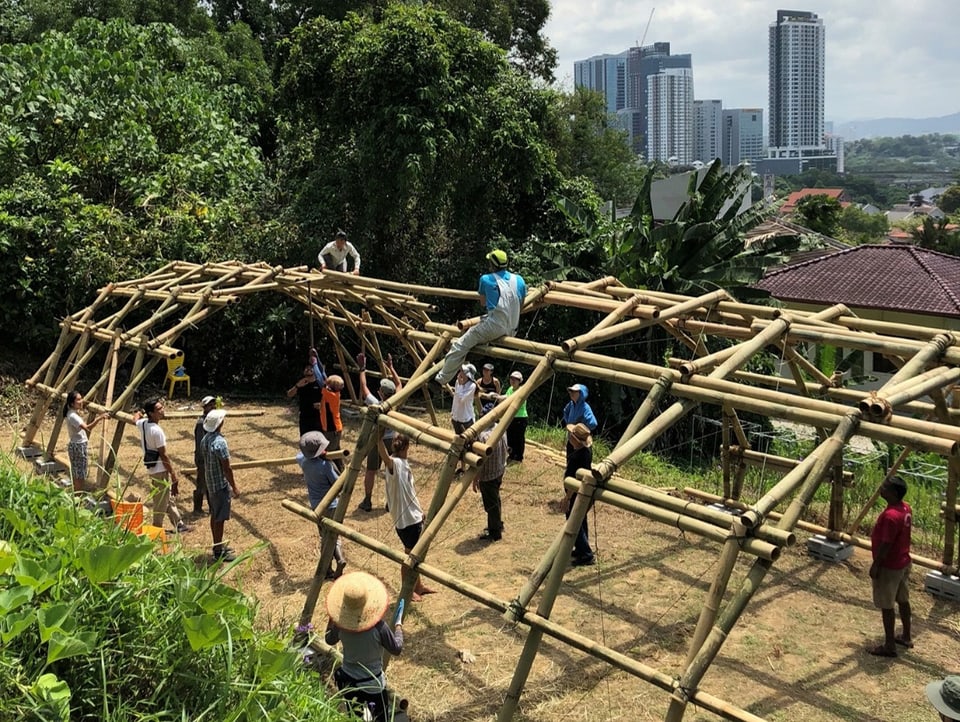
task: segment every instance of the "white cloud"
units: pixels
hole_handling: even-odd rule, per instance
[[[960,70],[960,53],[957,49],[956,31],[960,24],[960,3],[955,0],[859,0],[814,4],[768,0],[690,0],[657,7],[644,42],[670,41],[672,53],[691,53],[697,98],[721,98],[726,107],[767,107],[767,41],[769,24],[775,20],[777,9],[787,8],[813,11],[823,19],[826,29],[826,118],[837,121],[881,117],[928,117],[960,112],[960,100],[955,91]],[[558,51],[557,81],[571,88],[574,62],[594,55],[620,53],[641,40],[653,4],[610,0],[553,0],[551,14],[545,33]]]

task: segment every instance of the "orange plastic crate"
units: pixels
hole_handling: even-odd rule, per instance
[[[140,534],[143,526],[144,518],[144,508],[142,502],[114,502],[114,514],[116,522],[123,528],[136,534]]]

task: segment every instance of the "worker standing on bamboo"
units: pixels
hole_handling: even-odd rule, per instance
[[[444,360],[444,365],[434,379],[444,385],[451,381],[460,369],[469,351],[474,347],[505,335],[514,335],[518,327],[520,311],[526,295],[526,285],[522,276],[507,270],[508,260],[506,252],[498,249],[492,251],[486,255],[490,271],[480,277],[478,292],[480,303],[486,307],[486,315],[453,343]]]
[[[872,580],[874,605],[881,610],[885,638],[884,643],[869,650],[872,655],[884,657],[897,657],[897,644],[909,648],[913,647],[911,632],[911,612],[908,583],[911,561],[910,555],[912,516],[911,507],[903,500],[907,491],[906,482],[900,476],[892,476],[881,484],[880,495],[888,504],[877,520],[871,534],[871,546],[873,561],[869,573]],[[902,635],[896,636],[895,602],[899,609],[902,626]]]

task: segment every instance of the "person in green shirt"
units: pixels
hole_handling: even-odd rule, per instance
[[[525,434],[528,422],[527,402],[524,400],[507,429],[506,435],[509,452],[508,460],[522,463],[525,450]],[[506,390],[503,398],[508,398],[518,390],[523,381],[523,376],[521,372],[514,370],[509,377],[509,386]]]

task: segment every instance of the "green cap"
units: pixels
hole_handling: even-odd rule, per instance
[[[486,259],[492,263],[496,268],[506,268],[508,261],[506,252],[502,250],[497,249],[490,252],[486,255]]]

